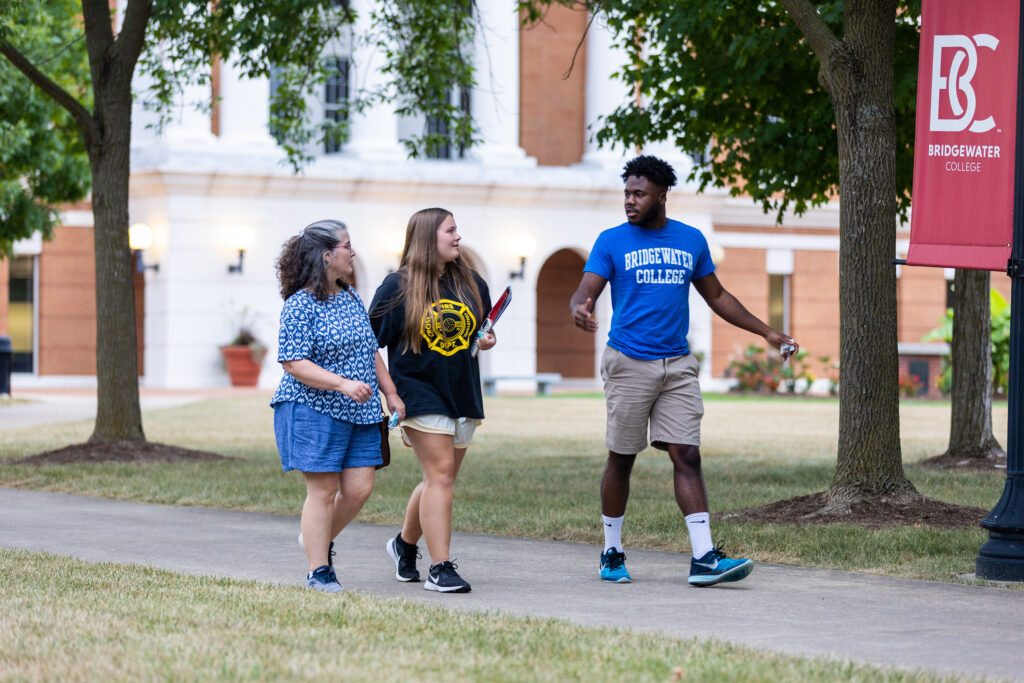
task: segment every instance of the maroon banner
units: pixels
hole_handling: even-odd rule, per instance
[[[1005,270],[1010,253],[1012,231],[1020,0],[923,0],[917,104],[911,238],[906,262],[913,265]]]

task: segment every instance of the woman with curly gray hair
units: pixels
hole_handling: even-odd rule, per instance
[[[274,410],[275,434],[284,472],[293,469],[303,472],[307,494],[302,510],[300,539],[309,560],[308,587],[325,592],[342,591],[333,566],[334,539],[363,507],[373,488],[375,467],[382,463],[379,428],[382,412],[378,391],[383,391],[389,410],[404,417],[405,407],[377,349],[377,344],[364,304],[351,285],[354,253],[346,226],[337,220],[323,220],[313,223],[286,242],[276,264],[284,304],[280,320],[278,360],[286,371],[270,403]]]

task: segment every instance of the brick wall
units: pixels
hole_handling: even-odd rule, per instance
[[[587,25],[587,12],[581,9],[570,9],[560,5],[551,5],[543,21],[520,29],[520,144],[527,155],[535,157],[540,165],[568,165],[580,162],[584,151],[585,133],[585,48],[581,47],[573,64],[573,55]],[[569,66],[573,65],[570,78],[562,79]]]
[[[821,357],[828,356],[830,364],[838,361],[839,352],[838,275],[838,252],[824,251],[794,251],[794,273],[791,280],[792,334],[808,354],[805,359],[811,372],[820,377],[826,369],[821,361]]]
[[[9,335],[9,327],[8,323],[9,309],[9,264],[6,258],[0,256],[0,336],[5,336]]]
[[[938,326],[946,310],[946,293],[947,285],[944,275],[944,269],[931,267],[913,267],[903,266],[897,286],[898,324],[898,339],[904,342],[919,342],[924,335]]]
[[[730,248],[726,249],[726,258],[717,267],[716,273],[723,286],[731,293],[754,315],[763,320],[768,317],[768,284],[765,249]],[[765,342],[759,337],[731,325],[712,313],[712,375],[718,377],[723,375],[731,360],[741,358],[744,349],[751,344],[763,346]]]
[[[37,368],[40,375],[94,375],[96,371],[96,322],[93,234],[92,228],[72,227],[60,227],[55,230],[53,240],[44,244],[38,262],[39,287],[37,344],[38,352]]]

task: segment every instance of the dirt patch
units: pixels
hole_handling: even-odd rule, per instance
[[[10,465],[59,465],[105,463],[180,463],[218,461],[232,459],[216,453],[196,450],[165,444],[149,442],[117,441],[113,442],[76,444],[59,449],[21,458],[7,460],[3,463]]]
[[[921,468],[943,470],[947,469],[959,471],[980,471],[987,472],[996,470],[1005,471],[1007,466],[1007,459],[1005,453],[1001,455],[991,454],[981,457],[966,458],[949,454],[944,454],[932,457],[917,463]]]
[[[715,516],[736,521],[772,523],[796,526],[834,524],[843,524],[875,529],[890,527],[926,525],[942,528],[976,528],[989,511],[978,507],[956,505],[925,498],[907,506],[887,502],[855,504],[848,513],[822,514],[827,494],[822,492],[771,503],[764,506],[728,511]]]

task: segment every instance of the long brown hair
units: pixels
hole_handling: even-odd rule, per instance
[[[410,349],[417,354],[421,351],[421,327],[425,315],[437,315],[429,309],[440,297],[441,282],[446,281],[458,298],[464,301],[472,301],[477,321],[485,314],[479,289],[474,276],[475,272],[461,254],[452,262],[443,262],[439,256],[437,231],[446,218],[453,215],[450,211],[436,207],[421,210],[412,215],[408,223],[399,271],[404,280],[401,298],[405,307],[405,323],[402,336],[404,349]]]

